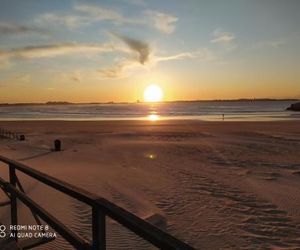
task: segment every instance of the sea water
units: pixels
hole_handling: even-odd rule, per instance
[[[0,120],[139,120],[176,119],[192,119],[216,121],[225,119],[226,120],[289,120],[300,119],[300,114],[296,112],[284,110],[294,101],[200,101],[194,102],[176,102],[154,103],[140,103],[82,104],[46,105],[18,105],[0,106]]]

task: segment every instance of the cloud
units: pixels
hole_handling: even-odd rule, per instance
[[[83,26],[87,25],[91,22],[89,18],[82,16],[75,15],[69,14],[63,14],[49,13],[45,13],[36,18],[36,22],[40,24],[53,25],[53,26],[57,25],[61,26],[62,25],[67,27],[70,29],[74,29]]]
[[[123,78],[131,75],[131,72],[142,69],[143,70],[148,69],[162,62],[174,60],[194,59],[199,60],[205,60],[209,61],[214,59],[213,53],[207,49],[201,49],[190,52],[184,52],[163,56],[155,53],[155,50],[146,42],[123,35],[113,33],[112,35],[118,39],[118,44],[114,41],[109,43],[99,44],[81,44],[73,43],[41,45],[37,46],[30,46],[5,50],[0,50],[0,67],[2,62],[10,62],[19,58],[27,60],[46,58],[52,58],[62,56],[78,54],[83,55],[93,54],[112,53],[117,52],[121,53],[121,57],[118,58],[114,66],[95,70],[85,70],[88,74],[81,71],[71,72],[61,76],[65,79],[71,80],[74,82],[81,82],[82,78],[99,76],[98,78],[110,79]]]
[[[113,51],[117,48],[113,48],[111,44],[77,44],[69,43],[67,44],[56,44],[48,45],[32,46],[17,48],[6,50],[0,50],[0,60],[6,60],[12,58],[23,58],[27,59],[36,58],[48,58],[65,55],[69,54],[80,53],[104,53]]]
[[[146,4],[147,3],[143,0],[123,0],[123,2],[130,4],[141,6],[145,6]]]
[[[58,82],[63,82],[63,83],[71,81],[74,83],[81,83],[83,75],[81,71],[77,70],[75,70],[70,72],[66,72],[58,73],[57,76]]]
[[[210,41],[213,43],[215,43],[228,44],[232,42],[236,39],[234,34],[229,32],[225,32],[219,29],[218,29],[213,32],[213,39]]]
[[[161,12],[148,10],[144,12],[145,14],[148,18],[150,20],[149,25],[164,33],[169,34],[173,33],[175,29],[175,24],[178,20],[178,18],[169,14]]]
[[[107,68],[97,70],[101,78],[108,79],[118,79],[122,78],[129,77],[133,71],[140,70],[147,70],[151,67],[155,66],[159,63],[168,61],[179,60],[191,59],[205,61],[211,61],[215,59],[215,57],[212,52],[207,49],[202,49],[192,52],[188,52],[178,53],[173,55],[163,56],[148,54],[148,60],[143,64],[139,63],[141,62],[125,59],[120,62],[115,66]]]
[[[97,72],[100,74],[101,78],[108,79],[117,79],[124,78],[129,76],[129,72],[128,71],[130,68],[137,67],[138,64],[136,63],[137,62],[124,60],[125,61],[123,61],[115,66],[110,67],[102,69],[98,69]]]
[[[19,34],[31,32],[38,32],[38,33],[42,32],[42,30],[36,27],[31,27],[14,23],[8,22],[1,22],[0,20],[0,34]]]
[[[75,29],[84,26],[90,25],[96,22],[103,21],[110,21],[117,25],[132,24],[142,24],[142,20],[128,18],[124,17],[121,13],[112,9],[103,7],[99,5],[76,4],[72,7],[75,12],[56,14],[58,13],[45,13],[39,16],[36,20],[39,23],[54,24],[58,24],[63,25],[71,29]]]
[[[123,67],[119,65],[118,66],[109,68],[101,69],[98,70],[98,71],[103,78],[119,78],[123,76]]]
[[[150,46],[145,42],[133,38],[118,34],[114,33],[111,34],[113,35],[122,41],[122,42],[126,44],[130,50],[122,49],[122,51],[127,53],[128,54],[132,53],[133,52],[137,55],[134,59],[130,58],[124,58],[115,66],[97,70],[101,77],[105,78],[105,79],[109,78],[110,79],[116,79],[123,78],[129,76],[129,71],[133,69],[142,68],[140,67],[145,67],[145,64],[149,62],[149,58],[151,50],[150,51]]]
[[[106,20],[112,21],[119,24],[134,23],[140,23],[140,21],[139,21],[124,17],[121,13],[112,9],[101,7],[103,6],[96,5],[98,6],[82,4],[78,4],[74,6],[75,10],[80,12],[83,14],[85,14],[90,17],[90,21],[92,22]]]
[[[281,39],[281,40],[265,41],[260,42],[255,45],[254,47],[259,48],[269,47],[275,49],[279,49],[277,48],[284,46],[286,42],[285,41]]]
[[[92,5],[81,4],[76,6],[75,4],[74,9],[89,16],[93,21],[91,22],[106,20],[114,22],[116,24],[122,25],[125,24],[131,24],[147,26],[154,28],[164,33],[171,34],[175,29],[175,23],[177,22],[178,18],[169,14],[161,12],[149,10],[144,11],[143,13],[146,18],[145,19],[137,18],[130,18],[126,17],[119,12],[112,9],[107,8],[97,5],[98,6]]]
[[[155,55],[153,51],[147,43],[131,38],[117,34],[113,34],[124,42],[130,49],[132,51],[138,54],[138,57],[134,60],[128,58],[124,58],[121,60],[114,66],[102,69],[97,70],[100,76],[106,79],[118,79],[130,76],[130,73],[135,70],[142,69],[146,70],[150,67],[154,66],[161,62],[176,60],[193,59],[205,61],[211,61],[215,59],[214,54],[210,50],[205,48],[201,49],[191,52],[184,52],[165,56]],[[123,50],[124,52],[127,50]]]
[[[124,36],[116,34],[113,35],[117,36],[120,39],[125,43],[127,44],[130,49],[138,54],[138,60],[141,64],[145,64],[148,60],[149,59],[150,49],[148,44],[139,40]]]
[[[150,49],[148,44],[139,40],[122,35],[114,34],[114,36],[124,43],[127,47],[121,44],[112,43],[98,44],[78,44],[74,43],[56,44],[23,47],[6,50],[0,50],[0,67],[2,68],[13,59],[19,58],[28,60],[32,59],[51,58],[62,56],[77,54],[93,54],[91,55],[97,54],[119,52],[126,56],[121,59],[119,63],[114,67],[99,70],[97,71],[107,78],[114,78],[124,76],[124,72],[131,68],[137,67],[143,65],[149,61]],[[70,74],[63,79],[70,79],[76,82],[81,82],[81,74],[77,72]]]
[[[90,54],[94,55],[95,54],[109,53],[118,52],[129,55],[134,55],[134,61],[142,65],[146,63],[149,59],[150,52],[150,48],[148,44],[144,42],[123,35],[113,34],[117,37],[129,48],[125,48],[120,44],[109,43],[99,44],[81,44],[73,43],[41,45],[37,46],[30,46],[5,50],[0,50],[0,67],[2,68],[8,64],[13,59],[19,58],[28,60],[31,59],[52,58],[60,56],[70,55],[77,54],[83,54],[85,55]],[[124,66],[122,64],[122,69]],[[125,59],[128,61],[128,58]]]
[[[80,71],[73,71],[70,77],[71,81],[75,82],[76,83],[81,83],[82,79],[82,75]]]
[[[8,59],[9,58],[1,58],[1,52],[0,54],[0,69],[6,69],[10,68],[12,64],[11,63]]]
[[[99,5],[79,4],[78,3],[73,6],[73,10],[71,12],[63,13],[45,13],[39,16],[36,20],[37,23],[42,24],[64,25],[70,29],[74,29],[93,24],[102,21],[108,21],[116,25],[132,25],[148,27],[153,28],[161,32],[168,34],[174,32],[176,24],[178,18],[172,15],[165,13],[157,11],[147,10],[141,13],[142,16],[129,17],[125,16],[119,11]]]
[[[174,60],[193,59],[197,59],[203,61],[211,61],[215,59],[215,57],[213,53],[209,49],[203,48],[204,49],[200,49],[193,52],[185,52],[172,55],[168,56],[164,56],[156,57],[154,59],[155,62],[168,61]]]

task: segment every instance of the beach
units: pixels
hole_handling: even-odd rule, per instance
[[[300,245],[300,121],[227,121],[211,122],[195,120],[77,121],[41,121],[0,121],[0,127],[10,131],[24,134],[27,140],[0,139],[0,155],[16,160],[47,174],[80,187],[114,202],[140,217],[145,219],[198,249],[297,249]],[[20,178],[28,195],[86,239],[90,239],[89,221],[92,213],[82,204],[52,191],[48,187],[20,174]],[[108,231],[108,249],[153,249],[112,222]],[[26,208],[20,204],[20,219],[29,224],[31,219]],[[55,139],[62,141],[62,151],[56,152],[51,150]],[[66,243],[59,238],[51,245],[68,250]],[[9,223],[6,209],[1,208],[1,221]],[[7,177],[6,168],[1,164],[0,174]],[[47,249],[46,245],[36,249]]]

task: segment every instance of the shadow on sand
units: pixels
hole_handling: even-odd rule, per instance
[[[56,152],[52,150],[50,151],[49,151],[42,153],[27,157],[19,159],[17,160],[22,161],[29,160],[40,157],[50,154]]]

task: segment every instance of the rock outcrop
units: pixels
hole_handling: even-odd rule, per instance
[[[300,111],[300,102],[296,102],[298,103],[291,104],[290,107],[289,106],[286,110],[296,111]]]

